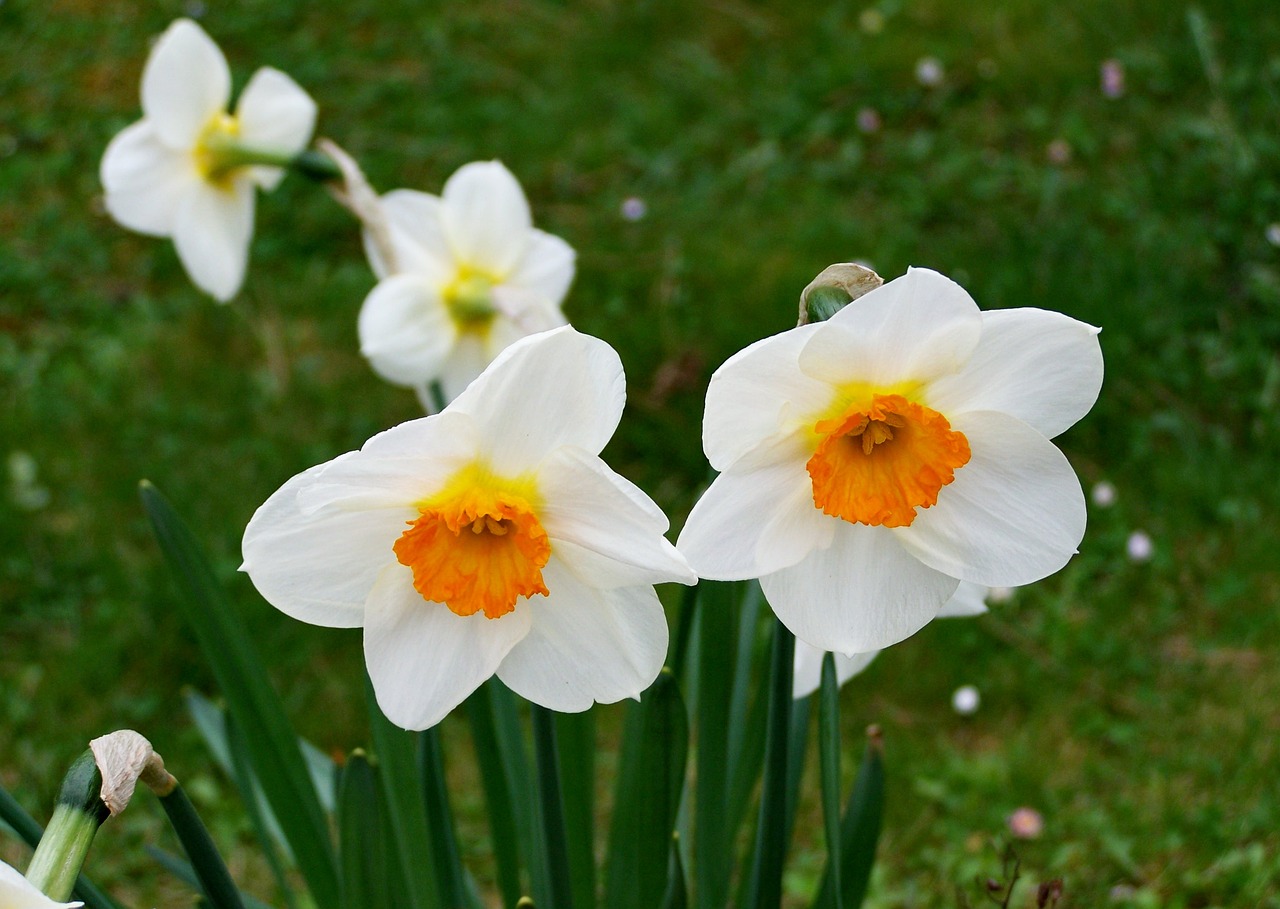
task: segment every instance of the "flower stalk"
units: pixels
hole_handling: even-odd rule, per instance
[[[33,856],[25,877],[35,886],[55,901],[64,902],[69,898],[97,830],[111,813],[100,796],[102,777],[92,753],[87,750],[71,765],[64,779],[53,815]]]

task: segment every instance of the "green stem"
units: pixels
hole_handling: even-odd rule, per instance
[[[92,752],[86,750],[72,765],[64,778],[54,813],[32,858],[26,876],[32,884],[56,902],[64,902],[69,899],[86,856],[97,830],[110,814],[100,795],[102,778]]]
[[[431,844],[442,901],[447,909],[463,909],[471,905],[466,892],[465,876],[454,828],[454,821],[449,801],[444,762],[438,727],[433,727],[423,732],[419,740],[419,760],[427,819],[434,833]]]
[[[840,742],[838,700],[839,687],[833,654],[829,652],[824,655],[822,667],[819,700],[819,745],[822,804],[827,845],[828,865],[834,902],[832,909],[843,909],[843,887],[841,878],[842,852],[840,833],[839,793],[840,783]]]
[[[754,856],[747,899],[750,909],[778,909],[781,903],[783,861],[786,844],[786,810],[788,782],[788,759],[795,637],[781,622],[776,622],[771,650],[769,685],[770,685],[763,780]]]
[[[554,713],[547,708],[534,704],[531,708],[539,792],[546,855],[550,873],[550,903],[557,909],[572,909],[572,888],[568,854],[564,809],[560,778],[560,765],[557,746]]]
[[[205,897],[214,909],[244,909],[243,902],[226,866],[209,833],[181,785],[175,785],[172,791],[160,797],[160,801],[190,861]]]

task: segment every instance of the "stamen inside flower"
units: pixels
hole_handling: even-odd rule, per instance
[[[231,114],[224,112],[214,115],[204,127],[195,145],[194,154],[197,169],[206,180],[219,186],[229,186],[232,172],[243,163],[238,143],[240,128],[238,120]]]
[[[412,569],[414,587],[426,600],[443,603],[457,615],[470,616],[481,610],[491,620],[513,611],[518,598],[549,594],[540,573],[550,557],[550,542],[527,498],[484,475],[482,471],[468,469],[448,484],[443,494],[419,505],[420,515],[392,546],[398,560]]]
[[[855,523],[892,527],[910,526],[919,509],[934,506],[941,488],[954,480],[954,471],[967,463],[972,455],[965,435],[952,429],[944,415],[897,394],[874,394],[869,402],[857,402],[835,417],[818,421],[813,430],[823,437],[806,465],[812,481],[814,504],[825,513]]]
[[[455,277],[444,289],[443,295],[450,314],[461,331],[483,332],[487,330],[497,312],[492,299],[492,289],[498,281],[491,276],[478,270],[463,266]]]

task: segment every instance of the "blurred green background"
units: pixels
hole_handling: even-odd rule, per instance
[[[741,346],[793,324],[798,291],[829,262],[862,260],[889,279],[918,264],[952,275],[986,308],[1044,306],[1101,326],[1108,378],[1095,412],[1059,440],[1087,487],[1111,483],[1114,503],[1093,506],[1081,554],[1062,572],[972,621],[937,623],[884,655],[842,695],[850,755],[871,721],[885,728],[891,789],[872,906],[980,905],[1019,806],[1043,815],[1040,837],[1016,841],[1025,883],[1013,905],[1028,905],[1036,882],[1061,876],[1071,906],[1279,906],[1280,596],[1277,471],[1280,351],[1280,17],[1272,0],[1225,0],[1205,4],[926,0],[917,3],[559,2],[540,0],[158,3],[5,0],[0,6],[0,492],[0,780],[44,819],[64,768],[89,738],[121,726],[142,730],[190,785],[244,880],[262,880],[231,786],[213,770],[182,708],[184,685],[211,693],[213,681],[171,605],[176,593],[136,501],[137,480],[150,477],[174,502],[209,549],[303,733],[336,754],[364,742],[359,634],[300,626],[266,606],[237,572],[240,533],[255,507],[286,478],[418,413],[413,394],[381,384],[356,352],[355,314],[373,283],[351,218],[321,191],[294,176],[261,202],[248,281],[236,301],[220,307],[189,286],[169,243],[129,234],[103,215],[96,166],[110,136],[139,117],[138,82],[150,40],[178,15],[195,16],[227,53],[238,89],[264,63],[291,73],[320,103],[319,131],[352,152],[376,187],[436,190],[460,164],[499,157],[524,183],[538,223],[579,249],[579,273],[565,309],[577,326],[614,344],[628,369],[630,407],[606,457],[682,522],[707,471],[698,446],[702,398],[711,370]],[[141,803],[95,846],[90,871],[136,905],[189,903],[137,848],[166,834],[157,806]],[[484,878],[485,833],[463,733],[452,733],[465,848]],[[820,873],[817,805],[807,805],[787,884],[797,907]],[[964,682],[980,688],[982,708],[966,719],[951,711],[951,691]],[[1138,530],[1153,543],[1146,560],[1127,554]],[[0,857],[26,862],[10,842]]]

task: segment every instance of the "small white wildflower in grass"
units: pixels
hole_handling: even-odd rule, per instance
[[[34,886],[19,871],[0,860],[0,909],[70,909],[84,905],[79,901],[63,903],[50,899]]]
[[[1019,839],[1036,839],[1042,834],[1044,827],[1044,818],[1039,812],[1032,808],[1023,806],[1018,808],[1007,817],[1007,826],[1012,836]]]
[[[882,120],[878,111],[870,107],[863,107],[856,113],[856,123],[859,130],[865,134],[873,134],[878,132],[882,126]]]
[[[795,644],[793,687],[793,698],[801,698],[811,694],[819,688],[821,681],[822,660],[826,652],[798,639]],[[975,584],[961,583],[955,594],[940,610],[939,617],[970,617],[988,612],[984,599],[987,589]],[[849,655],[835,653],[835,665],[838,685],[842,685],[867,667],[880,650]]]
[[[1154,553],[1154,543],[1148,534],[1141,530],[1136,530],[1130,534],[1126,541],[1126,554],[1131,561],[1137,563],[1143,563],[1150,560]]]
[[[980,693],[974,685],[962,685],[954,691],[952,697],[952,707],[955,713],[962,716],[970,716],[976,713],[980,706]]]
[[[963,288],[934,271],[913,269],[869,293],[831,317],[759,341],[729,359],[714,373],[708,390],[703,432],[704,451],[719,475],[691,512],[677,544],[701,577],[726,580],[758,577],[775,614],[799,639],[834,653],[863,653],[899,642],[933,619],[963,580],[992,587],[1024,585],[1055,572],[1072,557],[1085,529],[1085,502],[1081,486],[1065,457],[1050,441],[1089,411],[1101,386],[1103,366],[1095,328],[1057,313],[1028,308],[981,312]]]
[[[1272,223],[1265,229],[1265,236],[1268,242],[1273,246],[1280,247],[1280,223]]]
[[[317,109],[311,98],[288,76],[272,68],[259,68],[241,93],[234,114],[227,111],[231,85],[229,69],[221,50],[195,22],[183,18],[172,23],[153,47],[144,69],[140,93],[144,118],[118,134],[107,147],[100,168],[107,212],[123,226],[147,235],[172,238],[179,257],[191,280],[201,289],[224,303],[237,293],[243,281],[253,229],[256,188],[272,191],[284,176],[283,168],[245,163],[245,149],[289,158],[305,148],[312,134]]]
[[[1093,486],[1090,494],[1091,500],[1096,507],[1103,508],[1109,508],[1116,502],[1117,496],[1117,492],[1113,484],[1104,480],[1097,483]]]
[[[357,323],[361,350],[376,372],[389,382],[414,388],[427,404],[425,389],[434,381],[440,381],[446,402],[458,396],[502,350],[521,337],[566,324],[560,306],[575,273],[575,253],[564,240],[534,228],[528,202],[516,178],[498,161],[465,164],[447,180],[440,197],[408,189],[394,190],[381,198],[396,262],[388,264],[366,233],[366,252],[379,282],[364,301]]]
[[[244,534],[244,569],[267,601],[295,619],[331,627],[363,627],[366,663],[380,707],[391,720],[411,730],[431,727],[495,673],[513,691],[541,706],[565,712],[636,697],[656,678],[665,657],[669,633],[654,583],[696,581],[683,558],[663,536],[669,522],[646,494],[607,467],[597,455],[614,432],[623,408],[625,389],[621,361],[607,343],[565,327],[518,341],[506,349],[444,412],[397,426],[370,439],[364,446],[292,478],[257,511]]]
[[[935,88],[940,86],[945,78],[945,72],[942,64],[936,57],[922,57],[915,66],[915,77],[918,83],[927,88]]]
[[[625,199],[620,206],[620,213],[624,220],[631,222],[636,222],[641,220],[647,215],[647,205],[643,199],[633,196]]]
[[[1110,99],[1119,99],[1125,92],[1126,85],[1125,78],[1125,71],[1122,63],[1118,59],[1110,58],[1102,62],[1100,66],[1100,88],[1103,95]]]

